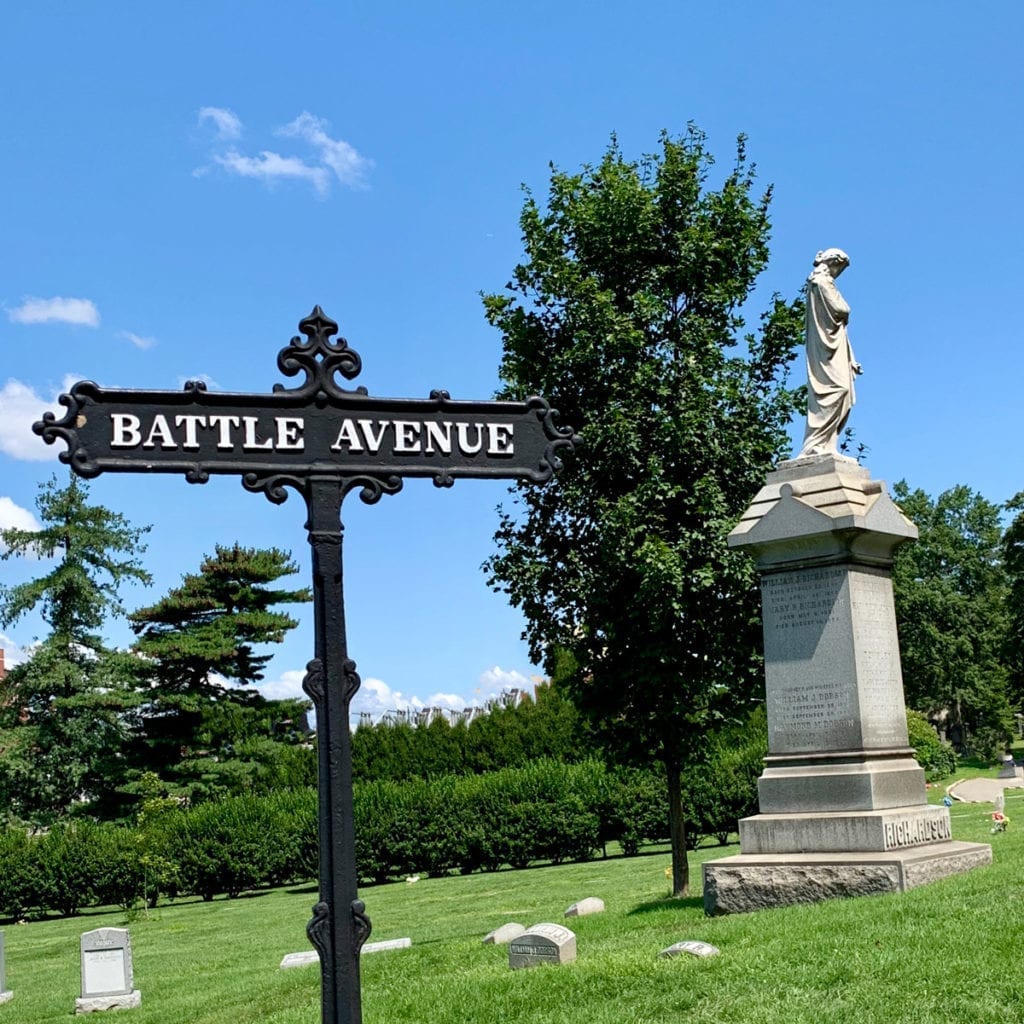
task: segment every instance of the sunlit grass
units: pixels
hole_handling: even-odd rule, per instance
[[[365,956],[362,962],[365,1023],[600,1024],[685,1022],[689,1024],[866,1024],[1024,1021],[1024,991],[1020,939],[1024,930],[1024,791],[1008,791],[1006,802],[1012,825],[1007,833],[990,835],[989,805],[954,805],[951,811],[956,838],[993,843],[995,865],[898,896],[882,896],[714,919],[704,917],[700,897],[700,862],[737,849],[712,847],[692,855],[693,897],[679,901],[667,897],[665,851],[632,858],[368,887],[362,893],[375,926],[371,940],[411,936],[413,948]],[[307,888],[267,892],[243,899],[175,903],[129,922],[143,1006],[114,1019],[153,1024],[313,1024],[319,1022],[318,968],[277,969],[283,955],[309,947],[303,931],[316,893]],[[126,925],[122,911],[5,927],[10,1004],[0,1007],[0,1023],[37,1024],[68,1020],[79,992],[78,935],[94,927]],[[578,935],[579,960],[569,965],[511,972],[505,947],[482,946],[481,936],[504,922],[562,921],[565,908],[587,895],[604,898],[607,912],[567,922]],[[658,951],[685,938],[703,939],[722,949],[718,958],[658,960]]]

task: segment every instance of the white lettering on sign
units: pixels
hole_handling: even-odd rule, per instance
[[[306,447],[306,425],[303,416],[277,416],[210,414],[181,414],[173,416],[155,412],[145,419],[132,413],[110,413],[110,446],[114,449],[153,449],[194,452],[202,450],[204,440],[209,439],[223,452],[303,451]],[[515,454],[514,423],[353,418],[341,418],[329,450],[336,453],[387,453],[398,456],[443,455],[510,457]]]

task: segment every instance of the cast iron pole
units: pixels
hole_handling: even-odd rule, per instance
[[[354,662],[348,659],[344,615],[341,506],[345,483],[336,477],[316,476],[309,479],[305,493],[308,511],[307,530],[311,547],[314,589],[315,659],[308,664],[303,687],[316,706],[319,767],[319,898],[306,931],[320,957],[322,983],[322,1024],[361,1024],[359,955],[371,927],[358,896],[354,836],[349,704],[360,684]]]

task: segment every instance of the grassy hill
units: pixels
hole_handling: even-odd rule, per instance
[[[632,858],[368,887],[362,893],[375,927],[371,940],[411,936],[413,948],[363,957],[363,1007],[365,1024],[506,1024],[517,1020],[534,1024],[804,1024],[944,1024],[1024,1021],[1024,791],[1009,791],[1005,806],[1012,823],[1006,834],[990,835],[987,805],[956,805],[952,811],[955,838],[993,842],[995,865],[898,896],[875,897],[716,919],[703,917],[699,863],[737,848],[703,849],[693,855],[694,896],[684,901],[668,900],[663,850]],[[0,1007],[0,1023],[39,1024],[68,1020],[79,992],[78,935],[95,927],[127,925],[131,929],[136,979],[144,1004],[122,1019],[137,1024],[314,1024],[319,1021],[319,973],[316,966],[280,971],[283,954],[309,948],[303,931],[316,893],[311,889],[280,889],[234,900],[180,901],[126,922],[122,911],[94,912],[76,918],[6,926],[7,978],[15,1000]],[[572,965],[510,972],[506,947],[481,946],[482,935],[504,922],[562,922],[565,908],[587,895],[604,898],[607,912],[569,922],[578,937],[579,959]],[[714,959],[657,959],[658,950],[686,938],[706,940],[722,950]]]

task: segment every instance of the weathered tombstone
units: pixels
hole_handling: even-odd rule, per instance
[[[702,958],[711,957],[719,954],[720,950],[711,944],[697,940],[685,940],[676,943],[660,952],[658,957],[669,958],[677,956],[684,952],[693,956]]]
[[[360,950],[360,956],[391,950],[410,948],[412,944],[411,938],[407,937],[364,944]],[[279,965],[281,969],[286,969],[308,965],[319,961],[319,954],[315,949],[288,954],[284,957]]]
[[[319,962],[319,956],[316,950],[306,950],[285,955],[279,965],[279,969],[290,969],[308,965]]]
[[[321,963],[321,1024],[360,1024],[359,954],[372,929],[357,887],[352,807],[349,705],[361,682],[348,655],[344,616],[341,504],[352,489],[369,505],[402,489],[404,477],[429,477],[438,487],[450,487],[457,478],[512,479],[544,484],[559,469],[561,452],[571,452],[578,439],[573,430],[555,425],[557,414],[541,396],[521,401],[453,401],[446,391],[434,390],[428,399],[377,398],[340,386],[339,376],[352,381],[361,371],[361,358],[337,333],[339,326],[317,307],[299,325],[300,333],[278,354],[278,367],[287,377],[304,376],[297,388],[276,385],[271,394],[211,393],[201,381],[189,381],[182,392],[105,389],[87,380],[59,398],[66,411],[61,419],[49,412],[32,427],[47,442],[64,441],[68,447],[59,457],[79,475],[90,479],[106,472],[177,473],[192,483],[205,483],[212,474],[239,474],[245,487],[281,504],[291,488],[304,497],[313,566],[315,657],[308,664],[303,687],[316,706],[319,766],[320,897],[306,930]]]
[[[589,897],[572,904],[564,913],[564,917],[578,917],[603,912],[605,909],[605,904],[600,898],[594,897]]]
[[[562,964],[574,961],[577,954],[575,933],[561,925],[550,923],[538,923],[509,943],[509,966],[513,969],[535,966],[542,964]]]
[[[997,775],[998,779],[1012,779],[1017,777],[1017,769],[1012,755],[1006,755],[1002,760],[1000,769]]]
[[[526,932],[526,928],[521,924],[514,922],[509,922],[490,932],[482,939],[482,944],[505,944],[521,936]]]
[[[4,936],[3,932],[0,932],[0,1004],[7,1002],[13,997],[13,992],[7,989],[6,982],[5,953]]]
[[[132,955],[128,929],[101,928],[81,934],[80,944],[81,964],[81,998],[76,1000],[76,1013],[80,1014],[101,1010],[133,1008],[141,1005],[141,993],[134,989]]]
[[[365,943],[361,949],[361,955],[364,955],[393,950],[410,948],[412,944],[411,938],[407,937],[403,937],[390,940],[384,940],[372,943]]]
[[[769,750],[758,786],[760,813],[739,822],[741,854],[704,865],[704,903],[708,914],[732,913],[835,897],[902,891],[991,861],[990,846],[952,841],[948,807],[927,804],[924,774],[909,748],[890,571],[896,547],[918,533],[866,469],[842,455],[821,455],[780,463],[730,536],[730,544],[753,552],[761,579]]]

